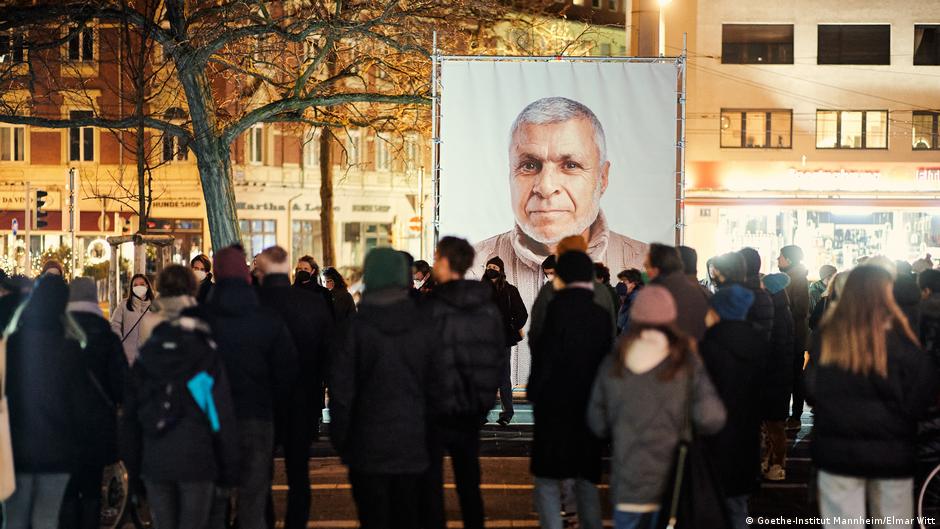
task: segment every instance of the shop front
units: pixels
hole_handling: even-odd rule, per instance
[[[940,258],[940,164],[866,163],[805,165],[773,162],[694,162],[689,164],[685,204],[685,243],[699,250],[699,271],[710,257],[749,246],[761,252],[764,273],[776,271],[776,258],[782,246],[794,244],[803,248],[811,276],[824,264],[831,264],[841,269],[853,266],[862,256],[885,255],[893,259],[912,261],[929,254]]]

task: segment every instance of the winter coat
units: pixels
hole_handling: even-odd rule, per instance
[[[289,402],[294,383],[298,374],[298,355],[290,334],[283,320],[273,310],[260,306],[254,287],[245,282],[237,279],[224,279],[217,282],[204,310],[212,327],[231,385],[236,414],[239,419],[252,419],[273,421],[275,414],[275,406],[283,406]]]
[[[123,404],[125,383],[128,373],[128,366],[120,340],[112,331],[108,322],[98,309],[97,313],[71,309],[71,303],[69,313],[85,334],[86,343],[82,353],[82,359],[94,391],[89,414],[85,419],[91,437],[83,461],[95,466],[104,466],[117,461],[117,408]]]
[[[324,407],[324,387],[329,365],[329,352],[334,326],[331,310],[324,298],[316,293],[305,289],[291,288],[287,274],[267,274],[264,278],[258,293],[261,305],[275,311],[284,321],[291,336],[298,355],[298,374],[292,391],[294,396],[291,402],[291,407],[296,413],[318,416]]]
[[[934,363],[938,370],[935,376],[940,380],[940,292],[922,301],[920,307],[919,337],[921,344]],[[927,415],[920,423],[918,429],[918,460],[935,464],[940,463],[940,406],[937,402],[933,402]]]
[[[809,284],[809,314],[813,316],[815,308],[824,296],[828,287],[826,283],[821,280]],[[810,329],[813,328],[811,324]]]
[[[537,338],[543,329],[548,306],[554,297],[556,291],[552,282],[548,282],[543,285],[539,291],[531,309],[530,328],[529,326],[528,336],[530,343]],[[595,289],[593,299],[596,304],[609,313],[612,325],[616,325],[617,321],[617,311],[608,294],[601,289]]]
[[[480,281],[459,280],[438,284],[427,299],[433,326],[437,328],[441,338],[440,349],[436,351],[437,361],[442,367],[444,378],[435,382],[442,385],[443,400],[439,404],[440,416],[434,420],[445,423],[454,422],[478,426],[492,407],[503,369],[508,359],[503,332],[503,318],[492,299],[492,290]]]
[[[356,312],[356,306],[352,296],[347,289],[336,286],[331,292],[333,302],[333,307],[336,323],[341,324]]]
[[[330,434],[332,442],[342,460],[351,470],[376,474],[417,474],[426,470],[429,463],[427,444],[427,415],[431,406],[440,401],[440,386],[434,383],[442,374],[435,369],[435,355],[440,350],[439,337],[434,326],[417,324],[428,320],[429,316],[408,293],[406,289],[385,289],[364,295],[358,313],[353,316],[338,339],[330,376]]]
[[[144,316],[150,309],[151,301],[144,301],[132,295],[132,304],[133,310],[128,310],[126,300],[120,302],[117,306],[112,308],[111,328],[120,338],[129,366],[135,361],[141,344],[139,339],[140,327]]]
[[[617,363],[621,362],[617,351],[603,361],[598,371],[587,412],[588,424],[596,436],[611,439],[611,498],[613,503],[648,504],[660,504],[669,482],[677,448],[689,408],[688,402],[691,382],[693,428],[701,435],[714,434],[724,426],[726,415],[725,409],[712,384],[699,357],[695,355],[690,356],[686,366],[669,381],[660,378],[669,365],[670,360],[663,360],[650,370],[636,373],[621,365],[622,375],[617,375]]]
[[[808,271],[803,264],[797,264],[782,271],[790,277],[790,284],[786,289],[790,304],[790,308],[794,323],[794,346],[795,354],[802,356],[808,347],[809,329],[808,325],[809,311],[809,294]]]
[[[789,304],[789,299],[786,290],[782,290],[771,296],[773,303],[774,322],[769,350],[766,379],[763,389],[763,418],[767,420],[783,420],[789,416],[790,402],[790,396],[793,390],[793,368],[796,349],[794,345],[795,337],[794,323]]]
[[[196,299],[199,304],[202,304],[206,302],[210,295],[213,287],[212,277],[212,273],[207,273],[206,278],[198,284]]]
[[[911,478],[916,468],[917,425],[937,398],[936,366],[928,354],[897,331],[889,330],[886,334],[888,355],[887,378],[876,375],[861,376],[832,365],[819,365],[820,340],[815,340],[811,350],[813,361],[805,374],[807,402],[814,407],[814,439],[812,444],[813,458],[817,467],[828,472],[848,476],[880,479]]]
[[[528,312],[520,296],[518,289],[513,285],[504,282],[501,288],[491,283],[495,303],[502,316],[504,333],[507,347],[512,347],[519,343],[522,338],[520,331],[523,329],[528,318]]]
[[[893,293],[897,303],[906,317],[911,328],[915,334],[918,334],[918,329],[920,321],[919,313],[921,300],[922,301],[921,290],[918,286],[915,278],[911,275],[897,277],[893,287]]]
[[[548,308],[545,329],[531,347],[532,363],[527,388],[528,399],[532,402],[535,421],[531,471],[534,476],[557,479],[580,478],[598,483],[601,476],[602,443],[589,429],[584,416],[598,367],[611,350],[611,324],[607,312],[593,302],[593,292],[580,288],[567,288],[556,293]]]
[[[706,445],[721,476],[722,490],[726,496],[738,496],[755,492],[760,485],[760,430],[762,411],[760,404],[768,358],[766,343],[750,323],[743,321],[722,321],[707,331],[701,345],[701,356],[713,383],[727,410],[727,422],[720,432],[707,438]]]
[[[750,290],[755,296],[754,301],[747,315],[747,321],[751,322],[768,342],[771,342],[775,318],[774,311],[774,304],[769,292],[761,286],[761,282],[759,276],[752,276],[747,278],[742,285]]]
[[[173,320],[177,318],[182,314],[184,310],[194,307],[198,304],[197,299],[190,296],[171,296],[169,297],[160,297],[154,300],[150,310],[145,315],[140,324],[139,340],[142,347],[146,343],[153,331],[160,323]]]
[[[708,311],[708,300],[699,286],[695,283],[689,280],[685,274],[680,271],[657,277],[652,283],[665,287],[673,295],[678,311],[677,326],[697,343],[704,337],[706,329],[705,316]]]
[[[819,327],[831,304],[830,296],[823,296],[814,307],[809,319],[808,324],[811,332],[815,332]]]
[[[334,305],[333,296],[330,290],[321,285],[315,280],[312,279],[305,283],[293,283],[293,287],[309,291],[321,296],[327,303],[329,307],[331,315],[336,319],[336,311]]]
[[[211,328],[199,317],[201,310],[188,309],[179,317],[160,323],[141,350],[141,354],[132,369],[126,392],[126,403],[121,421],[123,458],[131,475],[158,481],[213,481],[225,486],[234,486],[238,483],[239,447],[231,389],[221,357],[212,340]],[[208,414],[199,407],[188,386],[192,378],[203,371],[213,378],[211,394],[217,414],[219,430],[214,433]]]

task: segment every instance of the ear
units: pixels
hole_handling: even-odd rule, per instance
[[[601,196],[605,193],[608,186],[609,181],[609,177],[610,161],[605,161],[601,168],[601,172],[600,176],[601,180]]]

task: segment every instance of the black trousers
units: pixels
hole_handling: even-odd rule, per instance
[[[420,519],[419,515],[421,474],[369,474],[350,470],[349,477],[353,495],[362,529],[413,529],[419,527]]]
[[[444,500],[444,459],[445,453],[450,455],[463,522],[464,529],[484,529],[484,506],[480,490],[481,474],[479,459],[480,442],[479,437],[479,419],[472,417],[453,426],[444,427],[432,426],[429,435],[430,466],[424,478],[423,487],[424,504],[422,508],[424,515],[424,529],[445,529],[446,519]]]
[[[514,414],[513,398],[512,393],[511,370],[510,362],[512,349],[507,350],[507,357],[504,363],[500,381],[499,392],[501,404],[501,411],[498,418],[506,421],[510,421]]]
[[[795,355],[793,365],[792,404],[791,417],[795,417],[800,418],[803,414],[805,399],[805,388],[803,380],[804,352],[799,350]]]
[[[100,529],[101,522],[100,518],[102,495],[102,487],[103,467],[97,466],[83,466],[81,469],[72,474],[67,487],[60,512],[60,529]]]
[[[277,441],[283,448],[288,489],[286,512],[284,522],[284,529],[306,529],[311,507],[310,477],[309,472],[310,447],[317,434],[321,410],[317,409],[295,410],[289,420],[281,421],[277,429]],[[273,515],[273,502],[270,503]]]

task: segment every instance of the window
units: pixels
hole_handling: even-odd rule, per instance
[[[362,160],[361,156],[362,152],[362,135],[360,130],[356,129],[347,131],[347,137],[345,143],[345,157],[348,165],[351,166],[359,165]]]
[[[887,149],[887,124],[888,116],[887,111],[841,111],[819,110],[817,114],[817,133],[816,148],[821,149]]]
[[[26,47],[24,35],[11,32],[0,33],[0,56],[4,63],[9,62],[16,64],[24,63],[26,59]]]
[[[389,171],[391,168],[391,146],[390,139],[380,134],[376,134],[375,139],[375,168],[379,171]]]
[[[610,0],[609,3],[609,10],[613,11],[617,11],[618,9],[618,0]]]
[[[247,158],[249,163],[254,164],[262,164],[264,151],[263,147],[264,143],[264,132],[263,125],[259,124],[249,128],[246,143]]]
[[[241,220],[239,221],[243,246],[246,250],[248,256],[250,257],[259,253],[263,250],[277,244],[276,233],[276,220]]]
[[[792,132],[792,110],[722,110],[721,115],[721,148],[791,148]]]
[[[915,25],[914,44],[914,65],[940,65],[940,25]]]
[[[793,25],[785,24],[722,24],[722,64],[793,64]]]
[[[413,170],[417,168],[419,164],[420,156],[419,142],[418,135],[414,133],[409,133],[405,139],[405,146],[406,170]]]
[[[601,0],[592,0],[592,7],[595,8],[600,8],[601,6]]]
[[[188,142],[186,138],[166,133],[163,136],[163,162],[184,161],[188,160]]]
[[[82,28],[71,28],[71,35],[68,40],[68,60],[74,62],[90,62],[94,61],[94,28],[84,27]]]
[[[938,122],[940,122],[940,112],[918,111],[913,112],[913,141],[912,148],[915,150],[935,150],[940,149],[940,144],[938,144]]]
[[[305,136],[303,149],[304,163],[304,167],[308,169],[319,169],[320,157],[320,133],[314,129],[310,129]]]
[[[321,225],[319,221],[307,220],[292,220],[292,254],[295,261],[300,257],[306,255],[312,255],[318,262],[322,262],[322,242]]]
[[[817,64],[877,65],[890,65],[890,25],[818,25]]]
[[[94,161],[95,140],[94,135],[94,127],[73,127],[69,129],[68,137],[69,139],[69,161]],[[82,111],[70,111],[69,115],[71,120],[85,119],[93,117],[93,111],[80,110]]]
[[[0,126],[0,161],[23,161],[25,158],[24,154],[25,144],[25,127],[21,126],[10,126]]]

